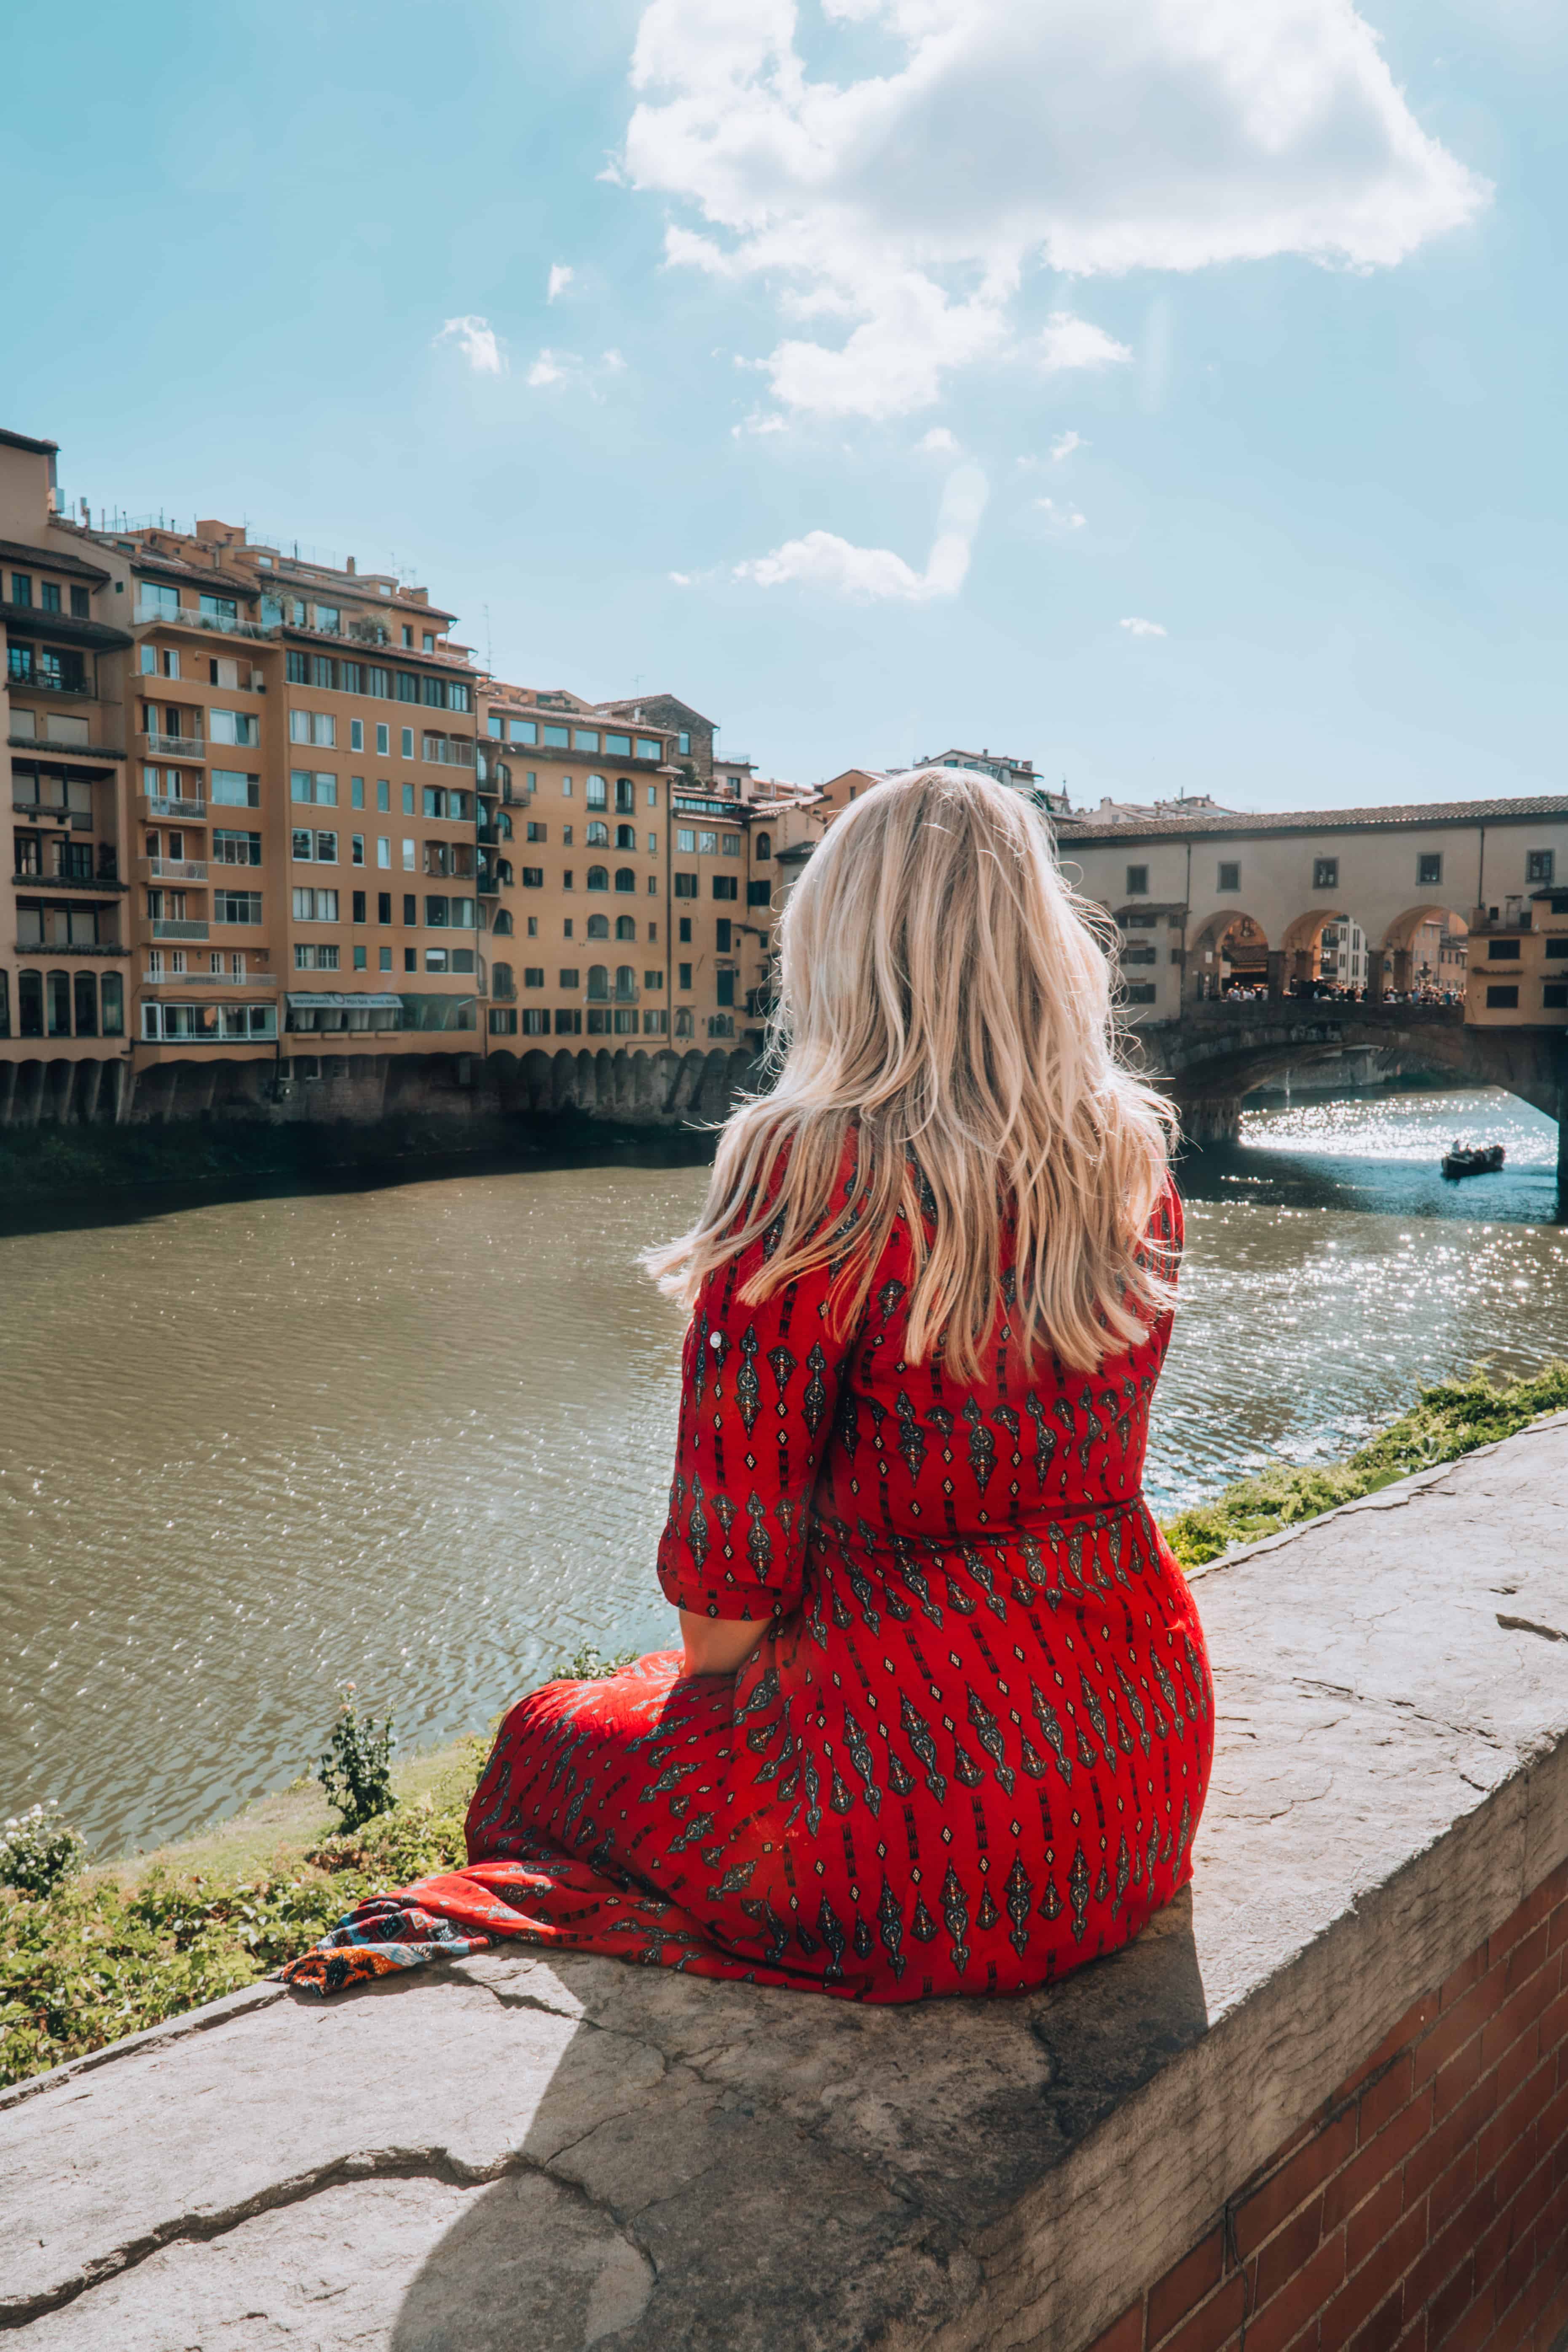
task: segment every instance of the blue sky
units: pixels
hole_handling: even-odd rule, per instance
[[[1565,607],[1562,122],[1568,19],[1546,0],[1401,0],[1356,15],[1333,0],[666,0],[574,10],[488,5],[112,8],[92,0],[66,17],[26,9],[9,26],[0,124],[10,188],[0,423],[59,440],[64,488],[128,513],[214,514],[416,573],[503,676],[601,696],[670,687],[721,721],[723,748],[801,780],[970,742],[1031,757],[1078,801],[1201,790],[1251,809],[1562,790]]]

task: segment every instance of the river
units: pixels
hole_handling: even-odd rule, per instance
[[[677,1411],[679,1318],[637,1271],[637,1252],[689,1218],[706,1181],[701,1165],[654,1150],[383,1183],[256,1194],[128,1193],[91,1218],[16,1221],[0,1234],[6,1315],[0,1337],[0,1814],[52,1797],[105,1855],[185,1832],[300,1773],[321,1746],[342,1679],[395,1716],[405,1749],[477,1727],[580,1642],[657,1643],[673,1622],[651,1577]],[[1152,1430],[1150,1496],[1166,1512],[1266,1462],[1339,1455],[1432,1381],[1487,1359],[1511,1373],[1568,1352],[1568,1233],[1553,1223],[1555,1129],[1510,1096],[1445,1092],[1343,1098],[1250,1111],[1239,1146],[1185,1161],[1189,1239],[1181,1314]],[[1440,1144],[1463,1128],[1507,1141],[1506,1171],[1453,1187],[1435,1172]]]

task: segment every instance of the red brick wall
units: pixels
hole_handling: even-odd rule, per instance
[[[1305,2126],[1235,2193],[1209,2232],[1100,2336],[1089,2352],[1546,2352],[1568,2321],[1568,1864],[1557,1871],[1444,1983],[1423,1997]]]

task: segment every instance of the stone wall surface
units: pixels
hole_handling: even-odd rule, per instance
[[[1346,2114],[1372,2147],[1422,2095],[1425,2136],[1447,2127],[1489,2071],[1498,2095],[1446,2156],[1527,2127],[1554,2174],[1548,2200],[1531,2217],[1559,2288],[1568,2246],[1555,2170],[1563,2104],[1552,2095],[1524,2118],[1494,2020],[1506,2010],[1518,2027],[1508,2043],[1562,2032],[1562,1996],[1534,1984],[1562,1960],[1546,1914],[1568,1884],[1568,1416],[1422,1475],[1203,1571],[1196,1586],[1219,1688],[1219,1739],[1193,1886],[1133,1947],[1048,1990],[998,2003],[933,2002],[900,2011],[686,1979],[587,1957],[548,1961],[504,1948],[320,2006],[262,1987],[12,2093],[0,2109],[0,2326],[21,2327],[39,2352],[1080,2352],[1109,2328],[1116,2352],[1150,2343],[1214,2352],[1236,2340],[1268,2245],[1271,2263],[1318,2260],[1331,2239],[1348,2258],[1351,2210],[1289,2236],[1326,2172],[1261,2229],[1263,2189],[1313,2146],[1331,2149],[1342,2171]],[[1344,2268],[1286,2338],[1249,2310],[1247,2346],[1487,2342],[1443,2332],[1446,2277],[1393,2336],[1379,2305],[1340,2305]],[[1399,2167],[1363,2165],[1361,2247],[1377,2250]],[[1499,1968],[1505,1998],[1489,2011],[1459,1987]]]

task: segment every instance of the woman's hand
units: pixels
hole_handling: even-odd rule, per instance
[[[720,1620],[682,1610],[679,1613],[684,1648],[684,1674],[689,1676],[707,1675],[731,1675],[737,1672],[759,1643],[767,1629],[767,1622]]]

